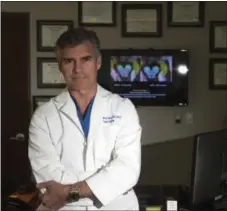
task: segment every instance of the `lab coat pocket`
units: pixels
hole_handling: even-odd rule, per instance
[[[57,115],[53,115],[55,116],[50,117],[48,121],[49,128],[50,134],[50,138],[54,146],[58,156],[61,158],[62,156],[62,141],[64,137],[63,138],[64,133],[61,118]]]
[[[62,160],[63,148],[63,143],[60,141],[58,141],[55,146],[56,151],[58,156],[60,159],[61,160]]]
[[[62,142],[63,138],[63,134],[58,132],[59,133],[57,133],[50,138],[52,138],[52,142],[55,148],[57,154],[60,159],[62,158],[63,144],[63,140]]]
[[[111,160],[112,154],[113,151],[115,146],[115,142],[119,128],[119,125],[117,124],[106,124],[106,125],[102,127],[100,132],[95,141],[94,146],[94,152],[96,163],[96,167],[99,167],[105,165]]]

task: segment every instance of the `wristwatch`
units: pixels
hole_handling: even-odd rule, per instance
[[[79,191],[80,191],[79,188],[72,185],[71,184],[69,191],[67,201],[69,203],[77,202],[80,198]]]

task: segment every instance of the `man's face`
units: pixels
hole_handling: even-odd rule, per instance
[[[69,90],[80,91],[94,88],[97,82],[97,71],[100,69],[101,65],[101,56],[97,57],[95,53],[91,42],[86,42],[73,47],[68,47],[62,50],[59,50],[57,54],[58,54],[59,68],[63,75],[65,79],[67,86]]]

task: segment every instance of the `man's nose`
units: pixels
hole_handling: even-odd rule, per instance
[[[79,63],[81,62],[74,62],[73,71],[73,72],[77,73],[81,72],[82,68],[81,64]]]

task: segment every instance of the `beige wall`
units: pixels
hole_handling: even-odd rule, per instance
[[[120,30],[121,28],[121,2],[117,3],[117,26],[108,28],[104,27],[94,28],[101,40],[101,48],[146,48],[150,47],[157,48],[186,48],[190,50],[191,54],[191,69],[189,79],[189,97],[190,105],[186,108],[140,107],[138,110],[143,128],[143,135],[142,140],[143,144],[158,142],[166,140],[190,136],[200,132],[222,128],[224,123],[224,116],[226,116],[227,98],[226,91],[210,91],[208,88],[208,59],[211,57],[224,57],[227,55],[209,54],[209,20],[227,20],[227,2],[207,2],[206,7],[206,12],[205,27],[201,28],[167,28],[166,19],[166,2],[159,2],[163,4],[163,37],[159,38],[122,38]],[[36,83],[36,59],[38,56],[51,57],[55,55],[52,53],[42,53],[36,51],[36,19],[72,19],[77,26],[77,2],[2,2],[2,11],[15,12],[30,12],[31,22],[31,76],[31,95],[53,95],[59,93],[60,90],[48,89],[38,89]],[[183,118],[187,112],[192,112],[194,117],[194,124],[186,124],[184,120],[180,125],[174,124],[174,118],[176,114],[180,114]],[[15,22],[15,33],[18,30]]]

